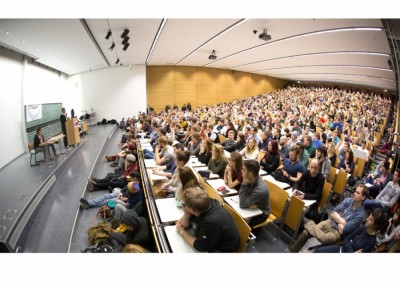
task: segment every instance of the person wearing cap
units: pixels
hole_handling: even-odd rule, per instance
[[[145,218],[138,215],[137,212],[131,209],[126,210],[121,217],[121,223],[126,225],[127,229],[123,232],[116,232],[115,230],[111,229],[109,236],[110,241],[113,247],[113,252],[121,252],[126,245],[131,244],[135,244],[140,245],[144,247],[148,247],[148,241],[149,235],[147,222]]]
[[[111,190],[117,187],[121,188],[125,186],[128,182],[129,177],[132,172],[139,172],[138,163],[136,159],[136,156],[132,154],[128,154],[125,159],[124,167],[125,167],[124,171],[116,170],[115,173],[108,173],[105,178],[101,179],[96,178],[92,177],[88,180],[88,190],[92,192],[92,191],[105,190]]]
[[[138,202],[142,200],[142,190],[139,183],[139,175],[136,171],[132,176],[132,181],[130,182],[120,190],[115,189],[112,193],[106,194],[96,198],[88,200],[84,198],[80,198],[80,203],[83,208],[88,209],[94,207],[100,207],[107,204],[110,201],[114,201],[117,205],[120,204],[126,207],[134,207]],[[119,217],[114,218],[120,218],[120,214]]]

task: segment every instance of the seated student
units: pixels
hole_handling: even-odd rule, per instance
[[[313,144],[312,139],[313,138],[309,135],[307,135],[307,136],[303,138],[304,151],[307,153],[310,158],[314,158],[316,154],[316,149]]]
[[[223,142],[221,144],[226,151],[231,152],[235,151],[237,141],[236,143],[236,141],[234,137],[235,136],[235,132],[233,130],[229,130],[227,139]]]
[[[106,155],[106,159],[108,162],[113,161],[110,165],[112,167],[116,167],[120,166],[121,168],[123,167],[126,156],[126,155],[131,154],[137,155],[136,146],[136,140],[131,138],[128,138],[128,139],[125,144],[124,144],[120,146],[121,152],[115,155]]]
[[[230,188],[233,188],[239,191],[241,184],[243,180],[242,171],[243,164],[242,157],[238,152],[232,152],[228,160],[228,164],[226,167],[224,175],[224,181],[226,185]]]
[[[205,138],[201,143],[199,152],[197,155],[199,163],[200,162],[204,164],[208,164],[209,160],[211,159],[212,153],[212,148],[214,144],[213,140],[209,138]]]
[[[187,150],[189,150],[193,156],[197,156],[200,150],[201,140],[199,133],[195,132],[197,133],[193,133],[192,136],[191,140],[187,145]]]
[[[45,163],[49,163],[49,159],[54,159],[54,158],[50,156],[50,152],[49,147],[51,147],[53,154],[54,157],[57,156],[55,148],[53,143],[48,143],[42,133],[42,128],[40,127],[38,127],[36,133],[36,135],[34,137],[34,148],[35,152],[43,152],[44,156],[44,161]]]
[[[125,118],[123,117],[119,123],[119,127],[120,129],[124,129],[126,125]]]
[[[162,185],[162,189],[167,191],[169,193],[175,194],[175,193],[179,188],[179,191],[182,187],[182,184],[179,178],[179,168],[186,166],[189,166],[190,152],[186,150],[182,151],[177,152],[174,158],[174,163],[175,161],[176,168],[170,180]]]
[[[346,198],[337,206],[336,206],[331,214],[331,219],[326,220],[316,224],[314,221],[305,219],[305,223],[303,232],[299,236],[296,242],[288,248],[293,252],[297,252],[300,250],[310,237],[314,237],[320,242],[325,245],[330,245],[338,243],[340,239],[345,237],[355,231],[362,223],[364,216],[364,208],[363,204],[364,200],[368,198],[369,194],[368,188],[365,185],[361,184],[356,189],[351,198]]]
[[[320,171],[323,175],[326,181],[329,181],[329,178],[331,166],[331,161],[328,157],[327,155],[327,151],[326,147],[322,145],[318,148],[317,149],[316,156],[318,160],[319,164],[319,173]]]
[[[259,152],[257,144],[255,138],[251,137],[249,137],[246,144],[246,147],[239,152],[243,157],[245,159],[255,159],[257,160]]]
[[[189,188],[184,192],[182,203],[184,214],[179,221],[176,222],[176,229],[185,241],[192,247],[198,251],[203,252],[235,252],[238,248],[240,244],[240,237],[235,222],[228,212],[214,199],[210,199],[205,191],[193,188]],[[194,235],[185,230],[193,227]]]
[[[389,246],[394,240],[396,233],[400,231],[400,208],[398,208],[394,213],[392,218],[389,219],[387,229],[382,233],[378,234],[376,238],[377,242],[377,247],[376,252],[387,252]]]
[[[169,178],[170,179],[174,173],[176,168],[175,159],[176,154],[180,151],[184,151],[184,145],[181,143],[177,142],[174,146],[173,144],[174,156],[175,157],[171,160],[165,165],[152,168],[152,173],[155,175],[164,176]]]
[[[225,169],[228,163],[226,158],[225,155],[223,147],[219,144],[214,144],[212,151],[212,155],[210,160],[207,166],[210,171],[215,174],[218,174],[221,179],[223,178]]]
[[[337,245],[338,244],[320,247],[316,249],[313,253],[367,253],[372,252],[375,246],[376,242],[376,238],[377,232],[385,228],[386,222],[386,217],[384,212],[381,209],[377,208],[367,217],[365,225],[362,225],[353,232],[344,238],[341,244]]]
[[[93,199],[88,200],[84,198],[80,198],[80,203],[83,208],[87,209],[95,207],[100,207],[107,204],[110,201],[114,201],[117,203],[123,204],[126,208],[129,204],[130,207],[134,207],[138,202],[142,200],[142,190],[140,186],[138,178],[139,178],[139,174],[136,172],[131,179],[132,181],[130,182],[120,190],[117,190],[111,193],[103,195]]]
[[[177,202],[177,206],[180,207],[182,206],[182,200],[184,192],[187,188],[200,188],[197,177],[191,168],[187,167],[188,166],[178,167],[178,173],[182,186],[178,188],[177,189],[175,193],[175,198]]]
[[[237,142],[235,146],[235,151],[238,151],[239,152],[243,150],[246,146],[246,142],[245,135],[241,132],[239,132],[237,136]]]
[[[367,183],[373,185],[369,187],[370,194],[372,198],[376,198],[376,197],[383,188],[392,180],[392,176],[389,171],[390,166],[390,162],[386,162],[381,169],[381,172],[377,175],[373,176],[368,176],[366,182]]]
[[[323,175],[318,170],[318,159],[315,158],[311,160],[309,168],[303,173],[301,177],[294,185],[292,189],[295,196],[300,199],[311,200],[317,200],[308,210],[307,217],[314,220],[317,215],[318,211],[318,203],[322,197],[322,193],[325,180]]]
[[[349,149],[348,149],[345,154],[345,158],[343,158],[341,159],[338,167],[339,169],[343,169],[345,170],[347,174],[352,174],[355,165],[353,151]]]
[[[330,160],[331,162],[331,166],[334,166],[337,156],[335,151],[335,147],[333,143],[332,142],[328,142],[327,147],[327,156]]]
[[[269,199],[269,190],[266,185],[263,179],[259,175],[260,166],[257,160],[245,160],[243,166],[242,174],[243,178],[242,184],[239,191],[239,202],[240,208],[258,208],[262,210],[262,214],[258,216],[253,217],[249,222],[249,226],[252,227],[262,222],[269,217],[271,210]]]
[[[167,137],[163,136],[162,135],[159,139],[159,144],[156,146],[154,154],[154,158],[156,165],[166,165],[172,158],[173,160],[173,149],[171,145],[173,141],[169,141]]]
[[[111,190],[116,187],[120,188],[125,186],[128,182],[128,176],[130,176],[131,172],[139,172],[139,166],[137,161],[135,155],[131,154],[128,154],[125,159],[124,164],[124,171],[116,170],[115,173],[108,173],[105,178],[101,179],[96,178],[92,177],[88,182],[88,189],[90,192],[102,190]]]
[[[135,244],[140,245],[145,247],[148,245],[148,241],[149,235],[147,222],[145,218],[141,217],[133,210],[129,209],[122,215],[121,219],[121,223],[126,225],[127,229],[123,232],[117,232],[112,229],[109,234],[109,238],[111,243],[113,247],[113,252],[121,252],[126,244]]]
[[[298,157],[299,157],[299,151],[300,149],[298,145],[293,145],[290,149],[289,153],[289,157],[284,160],[283,164],[279,166],[277,170],[282,170],[282,175],[288,179],[288,183],[293,184],[298,181],[304,172],[305,170],[304,166],[303,166]]]
[[[394,237],[394,238],[389,244],[388,249],[388,253],[396,253],[400,252],[400,231],[397,231],[397,232]]]
[[[366,199],[364,203],[365,209],[381,208],[385,211],[389,211],[398,200],[400,195],[400,189],[399,182],[400,170],[398,169],[397,168],[393,175],[392,181],[388,182],[384,189],[379,193],[375,199]]]
[[[305,169],[307,169],[309,165],[310,156],[309,156],[307,152],[304,148],[304,144],[303,142],[299,142],[295,144],[298,146],[299,150],[299,157],[300,161],[303,165]]]
[[[273,172],[278,168],[280,160],[279,150],[278,143],[276,140],[270,140],[268,144],[268,150],[263,157],[260,162],[261,168],[267,172],[269,175]]]

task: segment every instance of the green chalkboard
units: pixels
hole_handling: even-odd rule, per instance
[[[42,104],[42,118],[37,120],[31,121],[26,123],[26,128],[27,130],[37,126],[44,125],[56,122],[57,119],[58,121],[61,114],[62,103],[49,103],[47,104]],[[25,120],[26,122],[26,107],[28,106],[25,106]]]

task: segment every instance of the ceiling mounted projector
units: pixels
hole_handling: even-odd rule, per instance
[[[217,58],[217,56],[215,54],[215,50],[213,50],[212,53],[208,58],[210,60],[216,60]]]
[[[267,34],[267,30],[265,28],[262,34],[261,32],[260,36],[259,34],[259,39],[261,39],[265,41],[271,40],[271,36]]]

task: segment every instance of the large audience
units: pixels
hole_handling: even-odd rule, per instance
[[[298,240],[290,249],[294,252],[299,251],[304,241],[313,236],[329,247],[316,252],[348,252],[399,251],[400,241],[399,212],[396,208],[400,196],[399,171],[392,170],[394,153],[397,149],[394,137],[396,116],[395,103],[390,96],[351,90],[333,88],[289,86],[273,92],[208,106],[200,106],[193,109],[189,102],[180,108],[175,104],[157,112],[150,106],[136,117],[122,118],[119,127],[125,130],[121,138],[120,151],[106,157],[117,169],[104,178],[90,179],[89,190],[109,189],[110,193],[96,200],[81,199],[81,204],[86,208],[104,205],[105,201],[114,200],[119,207],[112,221],[112,229],[118,230],[123,224],[124,230],[121,236],[113,230],[112,241],[116,251],[123,251],[124,246],[131,244],[151,249],[146,241],[146,235],[139,205],[142,199],[142,185],[135,174],[139,169],[137,147],[132,145],[141,138],[141,143],[149,142],[153,150],[145,149],[143,153],[144,158],[154,160],[156,167],[152,169],[153,174],[167,177],[167,181],[159,186],[152,186],[155,197],[175,197],[179,206],[183,207],[185,214],[177,224],[177,229],[185,241],[201,251],[235,251],[237,247],[236,238],[229,247],[208,244],[195,236],[187,235],[184,224],[201,219],[201,215],[209,214],[207,197],[192,190],[202,190],[198,174],[189,162],[190,156],[194,156],[208,168],[199,175],[216,174],[229,186],[238,190],[242,204],[248,203],[248,207],[257,207],[263,211],[262,216],[250,220],[253,234],[257,235],[261,229],[255,227],[267,219],[270,212],[269,193],[258,173],[260,168],[278,180],[287,183],[293,188],[294,195],[301,199],[320,200],[324,182],[330,182],[331,166],[343,170],[348,174],[347,187],[353,192],[341,202],[338,195],[338,205],[327,220],[319,222],[317,203],[308,210],[305,220],[305,228]],[[356,178],[357,159],[354,155],[355,148],[364,153],[365,166],[360,178]],[[376,167],[373,161],[374,154],[384,149],[385,160]],[[328,240],[315,230],[329,230],[336,235]],[[388,134],[383,148],[378,148],[382,133]],[[196,196],[205,203],[197,204],[190,196]],[[357,221],[353,220],[352,211],[357,211]],[[186,207],[184,203],[193,203],[193,207]],[[115,187],[122,187],[121,191],[115,191]],[[219,207],[215,202],[212,206]]]

